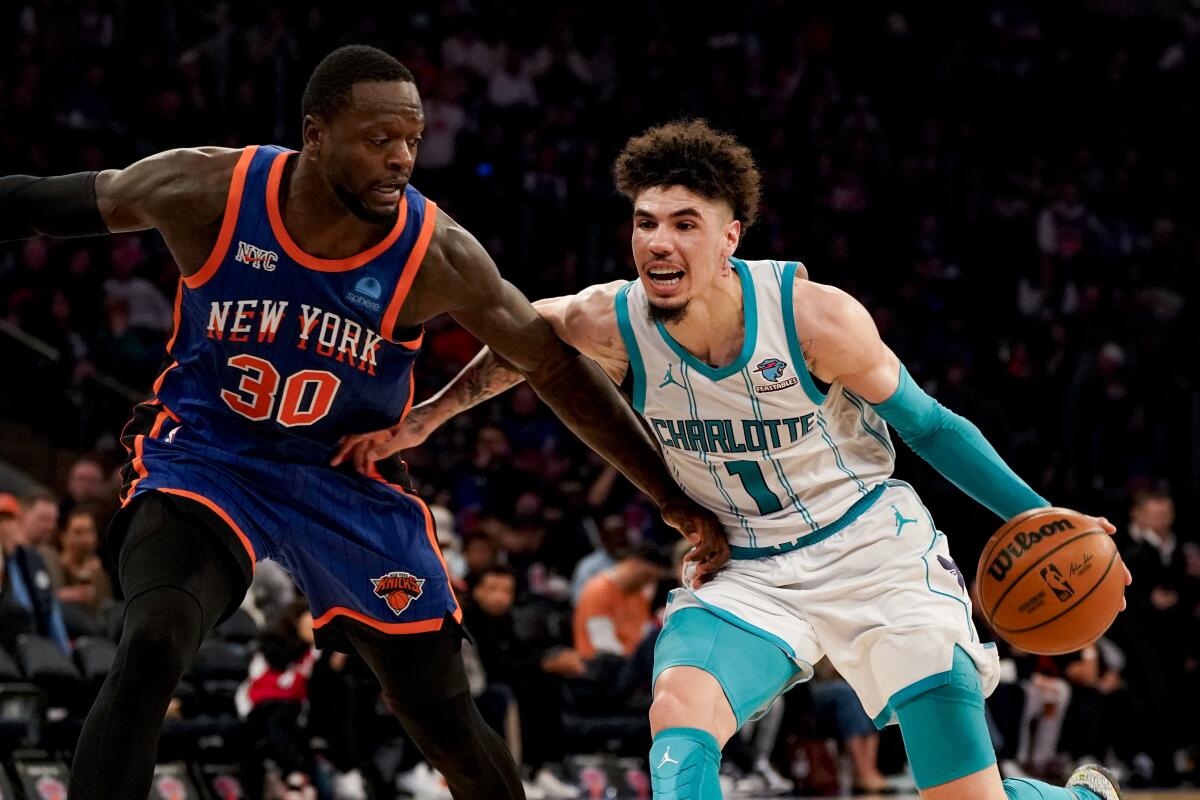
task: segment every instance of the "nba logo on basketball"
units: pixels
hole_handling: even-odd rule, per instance
[[[413,601],[421,597],[425,580],[406,572],[392,571],[379,578],[371,579],[375,595],[385,600],[389,606],[397,616],[401,615]]]
[[[1040,570],[1041,576],[1054,593],[1058,600],[1065,602],[1074,596],[1074,590],[1064,578],[1060,570],[1054,564],[1050,564]]]

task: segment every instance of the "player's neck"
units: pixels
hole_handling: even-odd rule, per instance
[[[731,268],[727,273],[718,273],[706,291],[690,300],[686,316],[680,321],[664,325],[673,339],[698,359],[714,367],[723,367],[731,363],[742,350],[745,334],[742,281]]]
[[[301,155],[290,160],[285,168],[279,200],[282,220],[289,236],[305,252],[318,258],[333,259],[349,258],[375,245],[389,233],[394,223],[380,225],[367,222],[349,212],[314,166]]]

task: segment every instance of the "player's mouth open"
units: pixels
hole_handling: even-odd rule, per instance
[[[656,288],[665,289],[669,289],[678,285],[685,273],[684,271],[665,267],[653,267],[648,270],[648,276],[651,282]]]

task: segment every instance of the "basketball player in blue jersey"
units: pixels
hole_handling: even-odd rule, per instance
[[[812,665],[825,655],[854,688],[878,727],[899,722],[920,795],[928,800],[1114,800],[1120,795],[1113,779],[1097,767],[1080,768],[1063,789],[1034,781],[1001,779],[985,721],[984,700],[998,681],[995,646],[982,644],[971,621],[970,599],[945,541],[911,486],[891,478],[894,456],[888,426],[959,488],[1004,519],[1047,503],[1006,466],[975,426],[938,404],[917,385],[879,335],[865,307],[840,290],[808,281],[799,263],[735,259],[741,231],[755,220],[761,180],[747,148],[697,120],[657,127],[628,142],[615,167],[616,187],[633,202],[633,253],[640,280],[588,287],[577,295],[535,303],[562,338],[596,361],[614,381],[628,386],[632,404],[655,436],[677,481],[723,520],[731,543],[733,560],[710,581],[673,592],[656,650],[650,767],[656,800],[717,799],[720,748],[744,723],[765,711],[787,688],[812,676]],[[522,379],[486,349],[450,385],[391,430],[349,439],[338,454],[367,470],[375,458],[418,444],[445,419]]]
[[[329,466],[342,437],[396,424],[412,405],[412,370],[425,320],[446,311],[522,373],[571,428],[658,502],[665,519],[700,546],[699,569],[711,571],[729,555],[719,520],[680,492],[651,439],[599,368],[564,345],[523,296],[504,280],[476,240],[409,184],[424,123],[420,99],[409,70],[381,50],[353,45],[337,50],[317,65],[303,96],[303,149],[298,153],[271,146],[185,149],[161,153],[121,170],[46,178],[0,177],[0,240],[158,229],[181,269],[173,332],[152,399],[137,408],[122,437],[129,451],[120,512],[111,530],[126,602],[124,626],[115,663],[85,724],[73,762],[70,795],[78,800],[144,800],[149,792],[159,731],[176,685],[207,633],[241,603],[257,559],[268,556],[288,569],[310,601],[319,646],[359,652],[381,681],[384,700],[460,800],[524,797],[519,775],[504,742],[488,728],[473,705],[460,655],[460,615],[425,503],[372,470],[369,477]]]

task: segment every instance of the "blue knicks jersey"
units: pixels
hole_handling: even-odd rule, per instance
[[[168,344],[169,364],[153,388],[166,413],[207,445],[232,453],[299,463],[328,463],[341,436],[393,426],[407,411],[412,401],[412,367],[420,346],[422,330],[394,331],[396,318],[419,268],[435,226],[436,206],[409,185],[403,195],[396,225],[380,243],[348,259],[321,259],[303,252],[285,230],[278,204],[285,161],[296,153],[274,146],[247,147],[235,169],[218,241],[200,271],[182,280],[175,302],[176,330]]]

